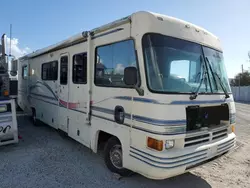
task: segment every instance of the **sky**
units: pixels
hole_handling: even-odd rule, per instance
[[[45,0],[39,1],[27,0],[23,1],[13,0],[1,1],[0,26],[0,34],[5,33],[10,36],[9,28],[12,23],[12,54],[18,56],[25,54],[50,45],[56,43],[82,31],[89,30],[123,17],[129,15],[134,12],[142,10],[155,12],[175,17],[192,23],[202,27],[219,37],[222,43],[226,67],[229,77],[231,78],[241,71],[242,63],[245,71],[250,68],[250,62],[247,62],[250,49],[250,0],[244,0],[231,1],[225,0],[211,0],[207,1],[197,0],[129,0],[122,1],[116,0],[95,1],[77,0]]]

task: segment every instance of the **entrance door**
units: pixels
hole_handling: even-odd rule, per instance
[[[68,102],[69,96],[68,75],[69,71],[68,70],[69,68],[68,63],[69,59],[69,55],[67,54],[62,54],[60,57],[60,62],[59,85],[58,89],[59,89],[58,93],[59,101],[59,112],[58,116],[59,124],[59,129],[60,129],[65,132],[68,133]]]

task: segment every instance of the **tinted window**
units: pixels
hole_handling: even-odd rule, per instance
[[[133,66],[137,67],[135,51],[133,40],[129,40],[125,41],[119,42],[104,46],[98,47],[96,51],[95,77],[95,84],[98,85],[102,86],[121,87],[127,87],[124,82],[123,80],[124,74],[124,70],[126,67]]]
[[[25,79],[28,77],[28,66],[26,65],[25,64],[22,68],[22,78]]]
[[[83,54],[78,54],[73,56],[73,77],[72,79],[73,83],[80,84],[86,84],[87,82],[87,53],[81,53]]]
[[[52,61],[54,62],[43,63],[42,66],[42,80],[57,80],[58,74],[58,62],[56,61]]]
[[[61,56],[60,63],[60,84],[65,85],[67,84],[68,76],[68,56],[63,56],[62,58]]]

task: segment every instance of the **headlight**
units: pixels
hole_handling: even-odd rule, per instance
[[[170,149],[174,147],[174,140],[166,140],[165,143],[165,147],[166,149]]]
[[[7,105],[0,105],[0,114],[2,112],[6,112],[7,110]]]

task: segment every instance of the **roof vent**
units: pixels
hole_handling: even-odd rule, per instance
[[[163,18],[161,17],[157,17],[158,20],[163,21]]]
[[[88,36],[88,32],[87,31],[83,31],[85,32],[82,32],[82,35],[84,38]]]
[[[203,31],[205,35],[209,34],[205,31]]]

